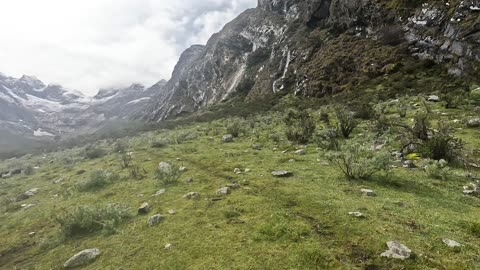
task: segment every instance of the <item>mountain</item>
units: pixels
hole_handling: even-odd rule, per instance
[[[49,141],[57,140],[61,137],[74,137],[80,135],[93,133],[108,125],[113,121],[124,119],[137,112],[138,108],[143,108],[156,93],[154,89],[161,88],[166,82],[161,81],[155,85],[156,88],[147,88],[137,83],[125,88],[100,90],[95,97],[87,97],[79,92],[66,89],[59,85],[53,84],[47,85],[35,77],[25,76],[18,78],[9,77],[0,73],[0,147],[3,152],[10,152],[22,148],[26,148]]]
[[[183,53],[170,79],[162,90],[143,111],[143,119],[150,121],[159,121],[224,101],[233,96],[241,96],[247,101],[262,97],[269,97],[280,92],[308,96],[317,96],[352,91],[356,89],[383,85],[392,92],[404,89],[408,91],[429,91],[436,87],[457,87],[451,82],[478,78],[480,71],[480,1],[421,1],[405,0],[385,1],[363,0],[259,0],[257,8],[248,10],[229,23],[218,33],[212,36],[205,46],[192,46]],[[418,72],[423,78],[411,78],[413,72]],[[434,80],[433,84],[424,82]]]

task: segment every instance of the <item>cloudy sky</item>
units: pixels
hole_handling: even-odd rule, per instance
[[[124,86],[136,82],[151,85],[162,79],[168,79],[181,52],[192,44],[204,44],[212,34],[219,31],[223,25],[234,18],[245,9],[256,6],[257,0],[40,0],[1,0],[0,7],[0,72],[10,76],[18,77],[24,74],[33,75],[47,83],[59,83],[66,87],[79,90],[92,96],[100,88]]]

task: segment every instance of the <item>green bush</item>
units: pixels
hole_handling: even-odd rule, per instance
[[[470,98],[474,105],[479,106],[480,106],[480,87],[476,87],[478,88],[472,90],[470,93]]]
[[[172,165],[167,166],[163,167],[160,167],[155,170],[155,177],[158,181],[161,184],[165,186],[166,185],[172,185],[177,183],[182,174],[181,170],[180,172],[180,167],[174,164]]]
[[[231,134],[232,136],[236,138],[237,137],[244,131],[242,127],[242,123],[238,120],[233,120],[231,124],[228,125],[226,130],[227,134]]]
[[[335,110],[335,114],[337,119],[337,128],[345,138],[349,138],[351,134],[358,124],[358,123],[355,119],[353,113],[349,111],[344,107],[340,107]]]
[[[113,152],[115,153],[119,153],[123,154],[127,152],[128,147],[127,143],[121,140],[117,140],[113,147]]]
[[[312,137],[314,133],[316,126],[314,122],[313,118],[308,112],[304,110],[300,111],[293,110],[289,110],[284,120],[286,127],[286,136],[288,140],[295,143],[304,144],[308,142]]]
[[[339,147],[339,139],[338,141],[339,134],[337,129],[325,129],[315,135],[315,142],[319,148],[326,150],[337,150]]]
[[[450,169],[447,166],[448,162],[442,159],[443,160],[436,161],[438,160],[434,160],[429,164],[425,166],[425,171],[428,176],[435,179],[446,180],[450,177],[451,173]]]
[[[102,148],[98,147],[95,145],[90,145],[86,147],[85,152],[85,157],[88,159],[96,159],[104,156],[107,153]]]
[[[368,179],[378,172],[390,172],[391,156],[389,152],[383,150],[379,151],[375,151],[372,146],[364,143],[352,142],[347,142],[340,147],[338,151],[331,152],[327,153],[328,160],[344,174],[348,179]]]
[[[122,153],[119,158],[120,162],[120,167],[123,169],[128,168],[130,165],[132,161],[132,155],[129,153]]]
[[[97,170],[92,172],[89,179],[77,185],[78,190],[82,192],[92,191],[96,191],[105,187],[106,186],[119,179],[119,175],[109,172],[101,170]]]
[[[158,140],[153,140],[151,143],[151,147],[154,148],[162,148],[168,145],[168,142],[164,139],[156,139]]]
[[[56,221],[60,224],[60,229],[63,235],[67,238],[84,235],[98,231],[101,231],[105,234],[110,235],[116,233],[118,225],[131,217],[128,207],[117,204],[110,204],[104,207],[96,207],[80,206],[69,211],[65,210],[55,217]]]

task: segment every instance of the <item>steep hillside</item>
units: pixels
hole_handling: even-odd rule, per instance
[[[283,0],[260,0],[257,8],[246,11],[226,26],[209,40],[206,46],[194,46],[183,54],[164,90],[154,99],[143,113],[143,118],[152,122],[194,111],[206,106],[219,103],[235,95],[246,97],[246,101],[270,96],[279,92],[290,92],[305,96],[321,96],[342,92],[361,92],[367,89],[382,86],[382,95],[389,96],[400,94],[442,90],[447,92],[457,88],[465,89],[469,81],[478,79],[480,72],[480,1],[375,1],[313,0],[305,1]]]

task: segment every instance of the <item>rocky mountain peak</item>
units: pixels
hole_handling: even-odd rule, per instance
[[[22,87],[29,86],[34,89],[41,89],[47,86],[40,80],[36,77],[34,76],[24,75],[16,81],[16,85]]]

